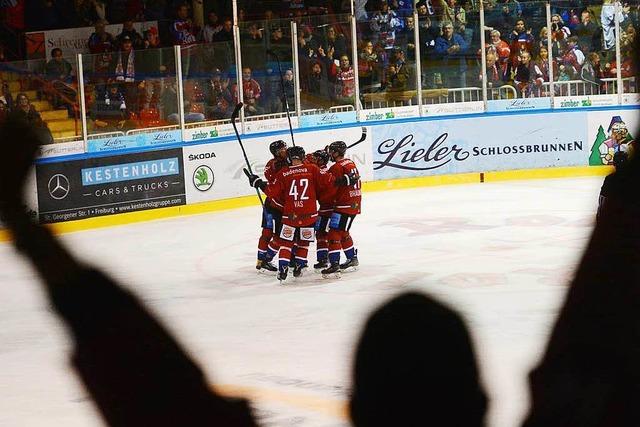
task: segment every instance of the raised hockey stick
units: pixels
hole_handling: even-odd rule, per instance
[[[239,102],[234,109],[231,118],[232,125],[237,139],[240,146],[248,169],[251,174],[253,174],[253,172],[244,147],[236,125],[236,120],[242,107],[243,107],[243,103]],[[256,188],[256,192],[260,201],[261,205],[265,206],[262,197],[258,188]]]
[[[348,146],[347,149],[349,149],[361,143],[366,139],[367,135],[367,129],[366,127],[362,127],[362,133],[360,139],[357,141]]]
[[[293,133],[289,107],[288,102],[288,98],[285,91],[284,82],[280,61],[278,55],[272,50],[268,48],[267,53],[275,58],[277,62],[278,66],[282,95],[286,113],[287,115],[288,123],[291,137],[292,145],[296,146]]]

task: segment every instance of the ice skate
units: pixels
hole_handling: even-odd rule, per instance
[[[329,267],[321,271],[322,275],[322,277],[326,279],[329,278],[336,278],[340,279],[341,275],[340,265],[336,262],[337,263],[332,263]]]
[[[302,276],[304,272],[307,268],[307,263],[301,264],[296,263],[293,270],[293,276],[294,278],[298,278]]]
[[[323,270],[329,267],[329,264],[327,260],[325,258],[324,260],[320,260],[315,264],[313,265],[314,271],[314,272],[319,274]]]
[[[281,285],[287,284],[286,283],[288,272],[289,267],[285,267],[280,270],[279,270],[277,278],[278,278],[280,286]]]
[[[352,258],[348,260],[344,263],[340,264],[340,270],[345,273],[357,271],[359,268],[359,262],[357,256],[353,256]]]
[[[277,267],[273,265],[270,261],[262,260],[258,260],[256,266],[257,272],[260,274],[275,275],[278,271]]]

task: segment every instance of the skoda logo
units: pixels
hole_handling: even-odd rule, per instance
[[[213,186],[214,180],[214,175],[212,170],[209,166],[205,165],[199,165],[195,170],[193,176],[193,183],[196,189],[204,192],[209,190]]]
[[[61,200],[65,198],[69,194],[70,188],[70,184],[66,176],[61,174],[54,174],[50,179],[48,183],[48,190],[51,197],[56,200]]]

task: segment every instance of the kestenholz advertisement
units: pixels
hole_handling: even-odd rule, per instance
[[[64,221],[185,204],[185,187],[181,148],[124,155],[95,158],[64,162],[39,164],[35,167],[38,195],[39,218],[42,223]]]
[[[559,113],[551,115],[535,114],[510,118],[506,116],[475,118],[471,127],[468,119],[440,120],[418,122],[410,126],[393,124],[373,127],[373,169],[376,180],[442,174],[566,166],[587,165],[589,157],[589,144],[587,140],[587,113]]]

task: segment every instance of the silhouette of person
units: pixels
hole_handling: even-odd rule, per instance
[[[149,313],[135,296],[102,273],[90,267],[82,266],[46,228],[35,224],[25,212],[23,196],[24,185],[40,141],[37,134],[27,121],[13,114],[0,128],[0,141],[6,142],[7,158],[11,159],[0,171],[0,210],[4,224],[12,232],[17,250],[30,261],[39,274],[55,311],[65,322],[73,338],[74,348],[71,363],[93,399],[106,423],[111,426],[256,426],[245,400],[223,398],[214,392],[201,370],[162,325]]]
[[[426,296],[416,293],[406,293],[395,298],[378,309],[370,316],[357,346],[353,376],[354,385],[350,402],[350,416],[355,427],[421,426],[454,427],[483,427],[487,400],[480,381],[477,365],[469,334],[461,317],[454,311]]]
[[[640,426],[640,366],[638,362],[640,354],[640,191],[640,165],[637,156],[606,178],[606,200],[601,204],[597,223],[572,283],[541,362],[530,374],[532,406],[523,426],[528,427],[578,426],[583,427]]]

